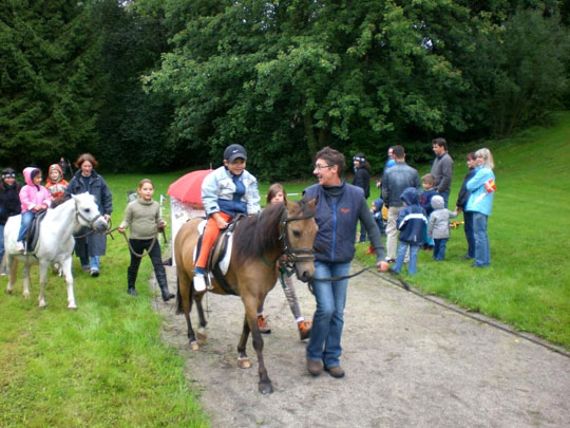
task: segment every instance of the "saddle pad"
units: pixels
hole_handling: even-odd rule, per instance
[[[230,262],[230,258],[233,242],[233,233],[229,233],[228,238],[226,250],[223,259],[219,260],[218,265],[223,275],[224,275],[228,272]],[[206,227],[207,220],[202,220],[204,221],[200,222],[197,228],[199,235],[199,240],[200,242]],[[198,255],[197,251],[199,246],[198,244],[194,249],[193,254],[193,261],[195,265]]]

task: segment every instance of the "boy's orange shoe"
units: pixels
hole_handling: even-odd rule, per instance
[[[259,331],[263,334],[267,334],[271,333],[271,330],[267,322],[267,318],[261,314],[257,316],[257,323]]]
[[[312,322],[303,320],[298,322],[298,328],[300,336],[300,340],[304,340],[310,337],[311,330],[312,326]]]

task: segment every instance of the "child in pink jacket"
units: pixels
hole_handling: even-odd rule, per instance
[[[23,174],[26,184],[22,188],[19,193],[21,204],[21,224],[18,237],[17,248],[18,252],[25,252],[25,247],[24,243],[29,226],[37,213],[48,208],[51,203],[51,197],[50,193],[45,187],[40,184],[42,180],[42,173],[40,169],[33,167],[28,167],[23,170]]]

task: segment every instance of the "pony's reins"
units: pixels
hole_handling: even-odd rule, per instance
[[[315,277],[311,278],[308,284],[308,287],[312,294],[314,294],[313,283],[316,281],[327,281],[334,282],[349,279],[357,276],[367,271],[377,268],[377,265],[372,265],[365,267],[354,273],[346,275],[330,277],[326,277],[316,278]],[[402,281],[399,281],[401,286],[406,290],[410,292],[410,288],[408,284]],[[381,274],[385,274],[388,272],[375,272]]]

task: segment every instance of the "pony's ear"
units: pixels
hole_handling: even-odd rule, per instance
[[[314,210],[316,208],[317,202],[317,198],[313,198],[313,199],[306,201],[306,204],[309,209]]]
[[[70,194],[71,198],[75,200],[77,197],[78,196],[74,194]]]

